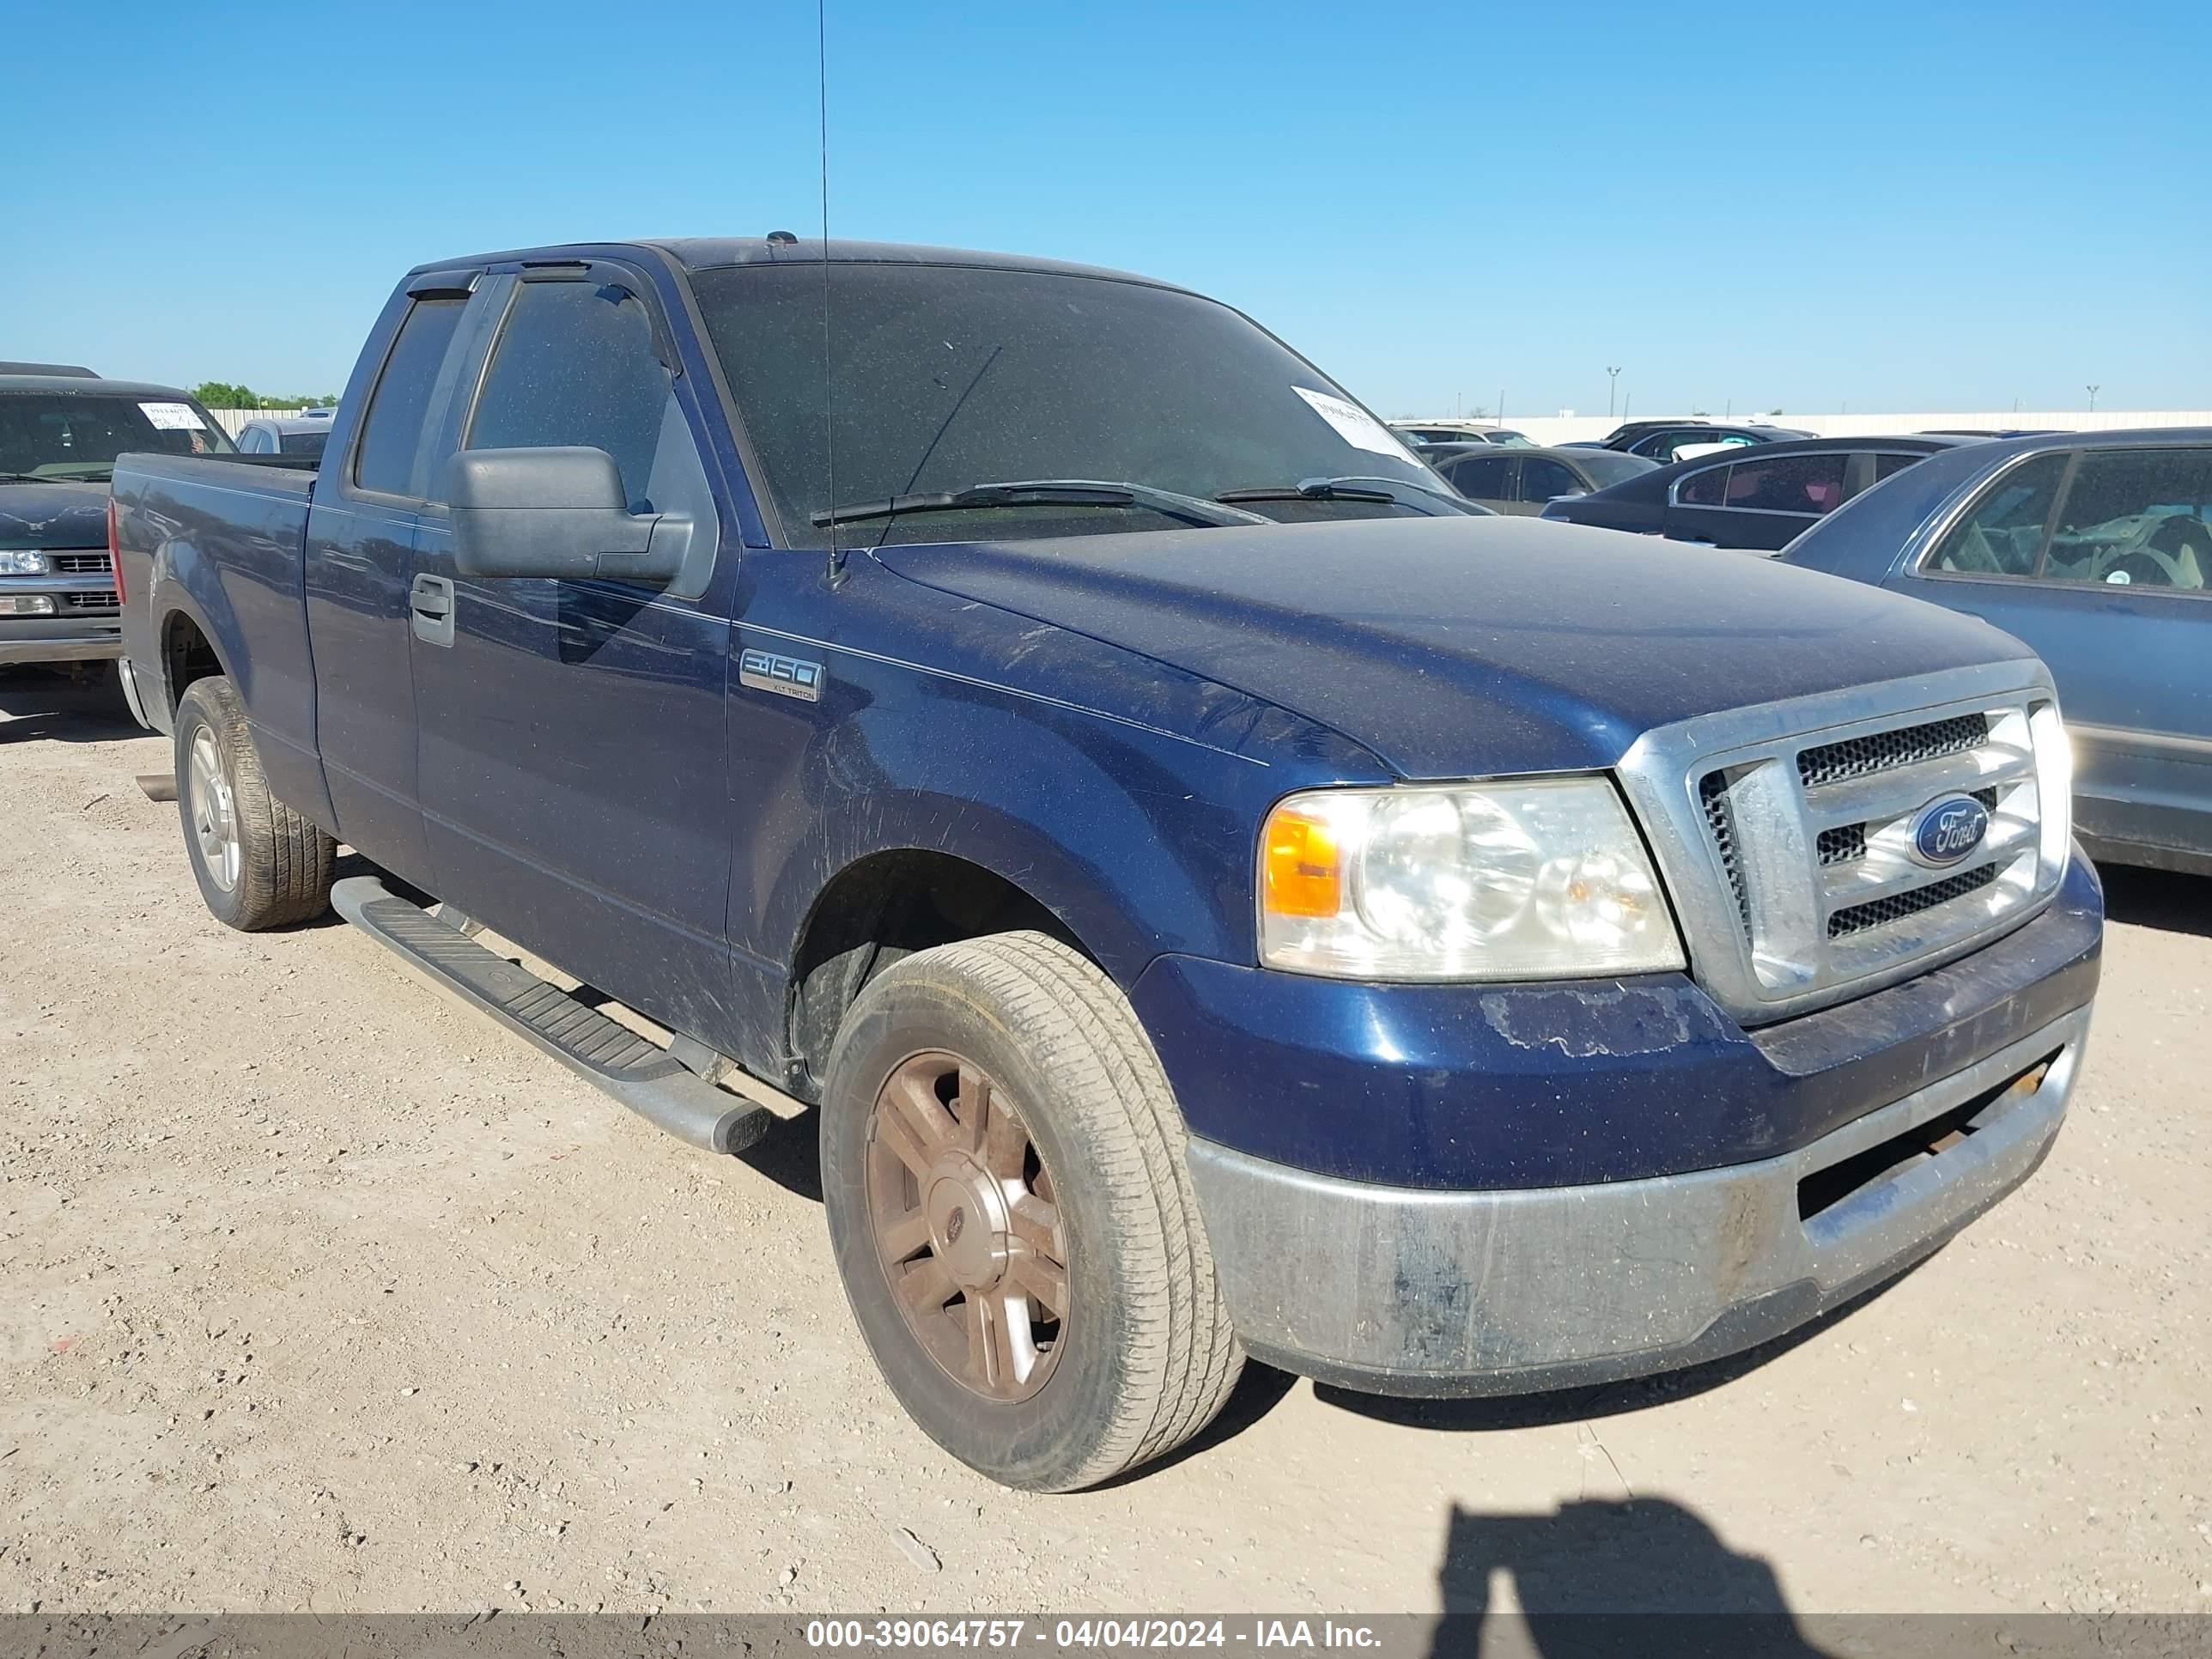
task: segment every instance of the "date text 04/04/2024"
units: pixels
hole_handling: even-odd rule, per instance
[[[945,1648],[1016,1648],[1040,1644],[1063,1650],[1223,1648],[1234,1644],[1271,1650],[1369,1649],[1377,1645],[1377,1636],[1370,1626],[1299,1619],[1231,1621],[1218,1619],[1042,1619],[813,1620],[807,1624],[805,1638],[810,1647],[829,1650],[932,1650]]]

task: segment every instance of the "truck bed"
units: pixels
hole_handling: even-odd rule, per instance
[[[313,764],[314,692],[305,615],[302,561],[316,471],[299,457],[185,457],[133,452],[118,458],[112,477],[116,562],[122,590],[123,647],[148,720],[168,731],[175,697],[192,674],[211,669],[232,675],[248,709],[273,782],[283,789],[280,773],[310,788],[304,807],[322,794],[319,769]],[[223,662],[209,641],[243,637],[255,641],[248,661]]]

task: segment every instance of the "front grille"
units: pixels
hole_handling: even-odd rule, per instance
[[[83,553],[60,553],[49,556],[48,563],[53,573],[60,574],[106,574],[111,570],[110,556],[105,552],[87,552]]]
[[[1910,917],[1989,886],[1997,878],[1999,866],[1992,864],[1911,890],[1836,911],[1828,918],[1827,937],[1836,939]]]
[[[1797,762],[1801,781],[1809,788],[1972,750],[1989,740],[1988,715],[1978,713],[1952,717],[1899,730],[1846,739],[1802,750]]]
[[[1851,823],[1821,831],[1815,846],[1818,862],[1824,866],[1849,862],[1864,857],[1866,850],[1865,826],[1862,823]]]
[[[1732,814],[1727,799],[1727,777],[1724,772],[1716,771],[1707,775],[1700,781],[1700,795],[1709,830],[1719,855],[1741,922],[1748,933],[1751,925],[1747,891],[1735,839]]]
[[[1715,999],[1748,1025],[1783,1018],[1893,982],[1960,953],[2034,913],[2054,892],[2064,862],[2045,854],[2046,808],[2063,815],[2063,802],[2045,803],[2036,758],[2064,741],[2046,679],[2006,664],[1703,716],[1646,734],[1620,774],[1682,904],[1696,973]],[[1930,805],[1963,793],[1989,813],[1985,835],[1963,864],[1931,867],[1915,844],[1923,816]]]
[[[112,611],[118,608],[117,597],[112,590],[105,591],[77,591],[66,592],[59,596],[64,609],[74,611]]]
[[[1867,825],[1855,823],[1821,830],[1815,846],[1818,862],[1824,866],[1850,862],[1867,855]],[[1972,791],[1973,798],[1988,811],[1996,811],[1999,793],[1994,788]],[[1733,861],[1736,854],[1732,845],[1723,850],[1723,859]]]

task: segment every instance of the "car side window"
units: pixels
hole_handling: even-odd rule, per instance
[[[703,491],[703,474],[668,370],[656,354],[651,319],[642,301],[617,284],[562,281],[521,283],[489,362],[464,447],[473,449],[577,446],[602,449],[614,459],[633,513],[679,510],[670,492],[690,495],[692,481]]]
[[[1508,471],[1513,463],[1509,456],[1469,458],[1455,464],[1450,470],[1450,481],[1462,495],[1475,499],[1502,500],[1507,487]]]
[[[1880,453],[1874,457],[1873,483],[1880,483],[1925,458],[1917,453]]]
[[[1556,497],[1584,493],[1584,487],[1579,478],[1565,465],[1549,458],[1534,457],[1524,459],[1518,499],[1526,501],[1547,501]]]
[[[242,434],[238,444],[239,453],[262,453],[264,434],[258,428],[250,428]]]
[[[397,495],[414,495],[414,465],[438,374],[467,303],[465,295],[438,295],[416,300],[406,317],[380,374],[356,447],[353,483],[360,489]]]
[[[1724,505],[1747,510],[1822,517],[1842,502],[1848,455],[1839,452],[1825,453],[1796,453],[1760,459],[1742,459],[1729,468]]]
[[[2065,452],[2039,454],[1999,475],[1939,543],[1923,566],[1925,570],[1984,577],[2026,579],[2034,574],[2052,507],[2070,459]]]
[[[1674,486],[1674,499],[1677,504],[1686,506],[1714,507],[1726,505],[1728,477],[1731,469],[1729,465],[1722,465],[1692,473],[1679,480]]]
[[[2039,574],[2042,580],[2202,592],[2212,570],[2212,448],[2160,447],[2140,449],[2094,449],[2082,452],[2064,491]]]

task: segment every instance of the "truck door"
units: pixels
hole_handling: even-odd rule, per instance
[[[731,1034],[726,914],[731,853],[725,698],[732,626],[720,609],[624,582],[460,578],[454,567],[447,510],[436,501],[425,506],[418,545],[420,578],[451,584],[450,634],[416,631],[414,654],[421,790],[436,893],[587,982],[677,1030],[709,1040]],[[684,513],[713,546],[721,521],[691,423],[666,362],[647,285],[618,269],[594,264],[527,270],[508,283],[472,398],[457,411],[451,442],[461,449],[585,446],[614,457],[635,510]]]
[[[366,403],[343,447],[331,447],[317,479],[305,550],[304,587],[317,690],[317,742],[340,836],[365,854],[411,882],[428,884],[430,873],[419,802],[410,641],[416,535],[424,501],[427,434],[447,402],[461,357],[472,272],[419,280],[393,301],[364,355],[375,357],[372,380],[348,401]]]

